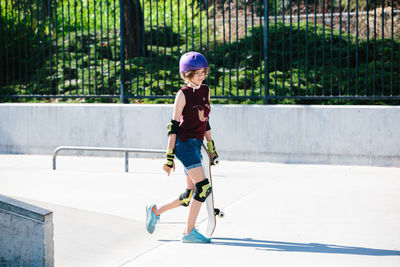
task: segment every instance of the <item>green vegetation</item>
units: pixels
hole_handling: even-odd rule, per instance
[[[42,95],[61,97],[59,101],[94,102],[119,102],[121,66],[120,62],[119,17],[118,1],[97,2],[95,7],[93,1],[83,1],[76,5],[69,1],[59,1],[54,13],[47,14],[40,11],[53,9],[36,4],[29,8],[25,6],[5,6],[5,0],[1,0],[0,35],[1,63],[0,95],[5,96],[0,101],[33,101],[19,97],[9,97],[19,95],[37,95],[40,101]],[[211,30],[207,33],[206,10],[201,11],[196,1],[185,6],[183,0],[179,8],[175,1],[159,1],[146,1],[144,5],[145,19],[145,36],[148,52],[146,56],[126,60],[124,72],[126,96],[133,102],[156,103],[171,103],[176,92],[183,84],[178,75],[179,56],[187,50],[199,50],[207,56],[212,71],[206,82],[210,85],[212,96],[220,97],[230,95],[231,99],[215,98],[213,103],[263,103],[264,83],[263,27],[256,26],[237,42],[223,43],[221,38],[214,41]],[[400,95],[400,40],[357,40],[354,35],[337,31],[325,26],[301,23],[295,24],[270,23],[268,34],[268,62],[270,103],[294,103],[353,104],[378,103],[374,101],[350,100],[318,100],[292,99],[291,96],[337,96]],[[399,104],[399,101],[385,101],[378,104]],[[186,16],[174,17],[178,10],[180,14],[188,14],[186,25]],[[83,99],[82,96],[97,96]]]

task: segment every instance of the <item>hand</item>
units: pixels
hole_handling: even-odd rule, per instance
[[[215,149],[215,145],[213,140],[211,140],[207,142],[207,147],[210,154],[211,160],[211,165],[215,165],[219,163],[218,158],[218,154]]]
[[[162,169],[166,172],[168,176],[169,176],[171,172],[172,171],[170,170],[175,171],[175,165],[173,162],[173,166],[172,168],[168,166],[165,164],[164,164]]]
[[[216,153],[212,153],[210,154],[211,164],[212,166],[217,165],[219,162],[218,158],[218,154],[215,152]]]
[[[174,156],[174,150],[169,148],[166,154],[166,161],[163,166],[163,169],[167,174],[169,176],[171,172],[171,170],[175,171]]]

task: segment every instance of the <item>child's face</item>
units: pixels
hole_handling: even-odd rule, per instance
[[[194,83],[198,85],[202,83],[202,82],[205,78],[206,76],[206,72],[205,68],[200,69],[196,70],[191,80]]]

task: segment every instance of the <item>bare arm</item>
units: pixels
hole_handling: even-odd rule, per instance
[[[179,91],[176,96],[174,104],[174,108],[173,115],[172,119],[178,121],[179,123],[183,109],[186,103],[184,94],[180,91]],[[168,149],[174,149],[176,140],[176,134],[171,134],[169,135],[168,144]]]
[[[209,130],[205,132],[205,135],[206,141],[210,141],[212,140],[211,131],[212,130]],[[208,99],[210,103],[210,90],[209,92]]]
[[[212,158],[212,163],[210,164],[214,165],[218,163],[218,154],[215,150],[215,146],[213,141],[212,138],[211,129],[205,132],[205,139],[206,137],[208,151],[210,152],[211,160]],[[209,103],[210,101],[210,92],[209,94]]]
[[[184,94],[180,91],[179,91],[176,96],[174,104],[173,118],[171,119],[178,121],[180,121],[181,115],[186,102]],[[176,139],[177,135],[175,134],[170,134],[168,140],[168,145],[167,150],[173,150],[175,147]],[[169,176],[172,169],[164,164],[163,169]],[[174,165],[173,169],[174,171],[175,167]]]
[[[212,130],[209,130],[205,132],[205,135],[206,141],[211,141],[212,140],[211,131]]]

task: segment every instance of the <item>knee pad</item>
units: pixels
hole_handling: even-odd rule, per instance
[[[182,206],[187,207],[189,204],[191,200],[193,194],[193,190],[187,189],[186,190],[186,191],[179,196],[180,204]]]
[[[195,188],[193,196],[193,198],[197,200],[197,201],[204,202],[209,195],[211,194],[212,190],[211,186],[208,179],[206,179],[196,184],[195,183]]]

